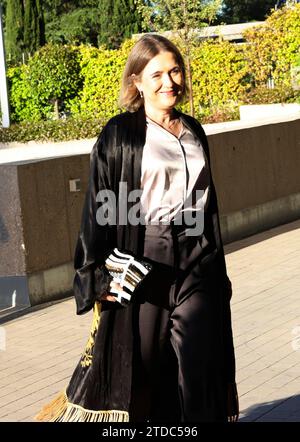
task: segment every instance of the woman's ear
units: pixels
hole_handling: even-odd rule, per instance
[[[141,89],[139,88],[141,87],[140,82],[138,79],[137,75],[136,74],[132,74],[131,77],[133,83],[137,89],[140,94]]]

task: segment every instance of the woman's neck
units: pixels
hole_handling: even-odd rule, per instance
[[[154,109],[150,107],[145,106],[145,113],[147,117],[156,122],[162,126],[166,126],[168,127],[174,119],[175,118],[175,113],[173,108],[165,110],[160,110]]]

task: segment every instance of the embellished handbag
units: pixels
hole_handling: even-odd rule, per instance
[[[113,279],[113,281],[117,283],[122,287],[122,291],[112,288],[109,290],[112,295],[116,297],[116,299],[121,305],[126,306],[133,301],[136,290],[147,275],[152,269],[152,264],[135,256],[128,252],[121,251],[117,248],[114,248],[105,261],[105,267]]]

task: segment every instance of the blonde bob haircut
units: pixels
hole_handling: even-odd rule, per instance
[[[162,52],[170,52],[174,55],[175,59],[178,64],[183,76],[183,87],[180,98],[181,102],[185,97],[187,92],[186,79],[186,75],[183,57],[177,47],[168,39],[158,34],[144,34],[137,42],[132,49],[128,57],[123,74],[119,100],[119,106],[131,112],[137,111],[144,103],[144,99],[141,97],[133,79],[133,73],[138,81],[145,67],[152,58]]]

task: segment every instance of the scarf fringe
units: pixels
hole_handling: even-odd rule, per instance
[[[88,340],[80,362],[82,367],[89,367],[92,363],[93,353],[95,341],[95,336],[97,332],[100,323],[101,311],[101,303],[97,301],[96,301],[93,308],[93,318],[90,333],[90,335]]]
[[[49,403],[44,406],[43,407],[39,413],[35,416],[35,420],[47,422],[48,421],[54,421],[56,417],[57,417],[64,413],[65,410],[67,406],[68,400],[67,396],[65,392],[66,391],[62,391]]]
[[[48,404],[44,406],[35,418],[36,420],[46,422],[129,422],[129,412],[118,410],[103,410],[99,411],[93,410],[88,410],[78,405],[69,402],[65,391],[62,391]]]

